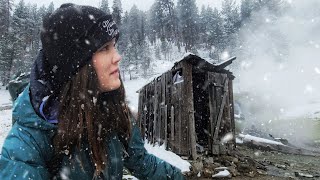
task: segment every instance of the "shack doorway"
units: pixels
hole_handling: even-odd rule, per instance
[[[193,84],[194,108],[195,128],[196,134],[197,152],[203,152],[203,151],[208,149],[208,137],[210,124],[209,118],[210,114],[210,110],[208,105],[209,103],[209,96],[207,88],[207,72],[194,69],[193,71],[192,80]]]

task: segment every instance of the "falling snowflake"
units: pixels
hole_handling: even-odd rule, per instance
[[[90,20],[94,20],[96,18],[91,14],[88,15],[88,16]]]
[[[53,65],[52,72],[55,73],[56,73],[56,72],[58,68],[58,66],[56,64],[54,67]]]
[[[58,39],[58,33],[54,33],[53,35],[53,39],[56,40]]]
[[[88,45],[90,45],[90,41],[86,39],[85,38],[85,43]]]
[[[230,131],[230,133],[228,133],[221,139],[221,143],[226,143],[233,139],[233,135]]]

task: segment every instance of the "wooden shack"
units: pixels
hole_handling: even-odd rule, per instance
[[[236,58],[232,58],[220,64],[212,64],[201,58],[195,55],[190,54],[174,65],[171,70],[167,71],[139,90],[138,124],[140,126],[143,137],[152,143],[165,144],[167,148],[177,154],[195,159],[202,153],[206,153],[216,155],[226,154],[230,150],[235,149],[235,135],[233,92],[232,81],[234,77],[230,71],[223,69],[228,65]]]

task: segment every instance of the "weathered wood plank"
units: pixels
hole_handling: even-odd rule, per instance
[[[225,93],[223,94],[222,101],[219,112],[217,123],[215,128],[214,137],[213,137],[215,140],[218,139],[218,134],[220,129],[221,119],[222,121],[223,110],[226,103],[226,98],[228,94],[228,89],[227,91],[228,83],[229,79],[227,78],[225,82]]]
[[[213,140],[213,136],[216,119],[217,115],[215,94],[215,88],[213,84],[214,82],[214,77],[215,79],[214,73],[208,72],[208,81],[212,82],[211,83],[208,87],[209,95],[209,107],[210,111],[209,122],[208,136],[211,136],[208,138],[209,146],[209,150],[211,150],[212,152],[213,146],[212,148]],[[216,153],[218,153],[217,151]]]
[[[165,147],[169,147],[167,146],[168,144],[167,145],[168,142],[167,138],[168,132],[168,113],[167,115],[168,111],[168,107],[169,106],[165,105],[165,112],[164,121],[165,125],[164,130],[164,141]]]
[[[175,139],[174,140],[175,134],[174,129],[175,125],[174,127],[175,117],[174,119],[175,115],[175,109],[173,105],[171,105],[171,126],[170,124],[171,130],[171,141],[172,143]]]
[[[190,142],[190,147],[187,143],[187,147],[183,147],[188,151],[189,147],[191,149],[191,153],[193,160],[197,159],[196,144],[196,134],[194,114],[193,94],[192,69],[192,65],[185,62],[183,71],[184,85],[184,89],[183,87],[184,92],[182,95],[184,108],[185,112],[187,121],[188,119],[188,124],[186,124],[186,128],[187,132],[186,133],[190,139],[189,144]]]
[[[236,143],[235,132],[235,126],[234,111],[234,104],[233,89],[233,82],[231,79],[229,82],[229,89],[230,105],[231,103],[230,109],[231,121],[230,119],[231,123],[231,130],[234,137],[232,140],[233,145],[232,143],[233,149],[237,148],[236,147]],[[228,78],[230,78],[229,76]]]
[[[155,80],[154,88],[155,86],[154,91],[155,93],[153,97],[154,99],[154,111],[153,115],[154,113],[153,128],[153,132],[152,143],[153,145],[156,141],[157,129],[157,121],[158,115],[157,117],[158,109],[158,95],[157,80]]]

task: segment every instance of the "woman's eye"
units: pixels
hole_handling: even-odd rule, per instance
[[[103,47],[101,51],[108,51],[109,49],[109,45],[105,46],[104,49]]]

